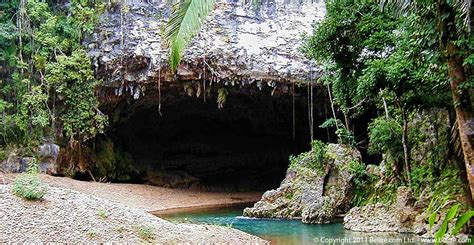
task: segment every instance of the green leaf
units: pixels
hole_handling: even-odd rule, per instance
[[[435,234],[435,238],[436,244],[440,244],[441,241],[444,237],[446,233],[448,226],[449,222],[455,217],[457,212],[460,205],[461,204],[456,204],[450,208],[445,217],[441,226]]]
[[[177,67],[181,60],[183,52],[189,42],[199,31],[202,23],[214,6],[216,0],[186,0],[177,2],[173,7],[171,15],[168,21],[164,36],[165,42],[170,48],[170,65],[172,70],[176,70]]]
[[[434,225],[434,223],[437,217],[437,212],[433,212],[429,217],[429,225],[430,231]]]
[[[456,223],[454,227],[451,231],[451,235],[457,235],[468,221],[474,216],[474,210],[470,210],[472,211],[467,212],[461,216],[457,218],[457,219]]]

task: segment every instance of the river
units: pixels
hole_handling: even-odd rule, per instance
[[[213,208],[204,210],[188,211],[162,215],[159,216],[172,222],[183,223],[211,224],[227,226],[255,235],[272,242],[272,244],[296,245],[303,244],[421,244],[415,236],[404,234],[376,233],[362,233],[345,230],[342,223],[320,224],[304,224],[298,220],[262,219],[243,217],[242,214],[243,207],[228,207],[224,208]]]

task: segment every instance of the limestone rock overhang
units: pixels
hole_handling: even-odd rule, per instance
[[[114,4],[102,16],[96,33],[85,41],[94,64],[97,76],[104,82],[100,90],[101,102],[106,104],[115,101],[110,96],[128,93],[134,98],[144,96],[147,91],[156,91],[159,85],[164,91],[184,86],[176,84],[185,81],[201,81],[202,86],[216,84],[222,86],[235,85],[242,87],[255,85],[260,88],[268,86],[273,94],[288,92],[289,83],[304,83],[320,76],[320,68],[304,56],[300,51],[303,34],[312,32],[313,24],[321,20],[325,13],[324,2],[308,2],[297,4],[285,4],[282,0],[266,1],[259,8],[240,1],[219,1],[211,15],[207,18],[198,35],[194,38],[185,52],[182,63],[175,72],[170,71],[168,64],[168,49],[163,45],[162,34],[170,10],[165,1],[157,0],[148,1],[130,1]]]

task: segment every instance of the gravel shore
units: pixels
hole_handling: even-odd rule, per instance
[[[173,244],[180,243],[194,244],[199,243],[256,244],[263,244],[268,243],[259,238],[234,229],[210,225],[176,224],[157,218],[143,209],[129,207],[122,204],[70,189],[59,187],[49,186],[48,192],[41,201],[25,201],[13,195],[10,190],[10,185],[0,185],[0,243],[11,242],[66,242],[70,243],[99,242],[110,243],[114,242],[141,243],[145,242]]]
[[[51,186],[70,189],[120,203],[127,206],[141,209],[152,212],[161,213],[172,209],[175,210],[179,209],[220,206],[253,203],[259,200],[262,196],[262,192],[211,192],[187,189],[173,189],[141,184],[113,183],[104,183],[75,180],[67,177],[55,177],[48,175],[40,174],[41,181]],[[18,174],[6,174],[4,176],[7,183],[11,183]],[[3,175],[0,172],[0,183]]]

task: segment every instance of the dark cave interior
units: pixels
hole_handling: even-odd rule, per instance
[[[119,148],[131,156],[134,169],[142,174],[133,181],[174,188],[202,188],[208,190],[232,190],[236,191],[263,190],[277,187],[283,179],[289,163],[289,156],[309,150],[309,131],[307,99],[304,93],[306,89],[301,89],[299,96],[295,96],[295,136],[293,140],[293,96],[286,94],[275,97],[264,91],[250,94],[241,90],[229,91],[224,108],[218,109],[216,96],[207,98],[206,102],[193,96],[181,95],[170,96],[161,103],[161,117],[158,108],[157,100],[143,99],[135,100],[131,99],[122,101],[114,112],[115,122],[110,126],[107,135],[113,142],[114,147]],[[326,120],[319,113],[314,113],[315,138],[326,138],[327,131],[316,127]]]

